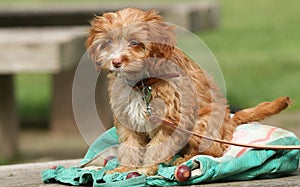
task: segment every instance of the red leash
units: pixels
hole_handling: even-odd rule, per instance
[[[224,144],[236,146],[251,148],[260,149],[282,150],[300,150],[300,146],[282,146],[264,145],[260,145],[248,144],[233,142],[219,139],[205,136],[182,128],[169,121],[155,117],[150,117],[149,120],[154,123],[160,123],[166,126],[170,127],[174,129],[177,129],[181,131],[204,139],[213,141]]]

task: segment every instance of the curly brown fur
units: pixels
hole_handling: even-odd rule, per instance
[[[226,99],[222,95],[212,78],[202,69],[175,46],[175,35],[172,27],[162,21],[162,17],[154,10],[146,11],[130,8],[126,8],[113,13],[106,13],[102,16],[98,16],[92,19],[90,33],[85,45],[89,48],[89,53],[99,71],[103,69],[112,72],[109,76],[109,85],[110,101],[114,114],[114,125],[116,126],[120,144],[118,156],[121,166],[110,172],[123,172],[133,169],[137,169],[141,172],[150,175],[156,172],[158,163],[171,161],[175,154],[179,154],[183,157],[176,160],[175,164],[179,164],[196,155],[203,154],[218,157],[222,156],[227,147],[223,144],[212,142],[174,130],[162,125],[149,122],[148,118],[150,114],[147,112],[145,102],[142,98],[143,95],[140,90],[132,89],[130,82],[136,83],[146,77],[157,77],[163,74],[178,73],[181,77],[158,81],[152,85],[151,115],[164,118],[179,126],[197,133],[225,140],[231,140],[234,129],[241,121],[245,122],[256,118],[251,116],[247,120],[248,113],[240,121],[231,119]],[[262,117],[270,116],[272,112],[262,113]]]

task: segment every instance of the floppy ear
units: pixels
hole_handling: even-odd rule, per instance
[[[160,16],[156,10],[150,10],[145,12],[145,20],[144,20],[147,24],[148,40],[151,44],[151,49],[150,56],[152,57],[156,57],[165,58],[167,59],[171,57],[172,53],[173,50],[176,43],[175,39],[175,35],[173,31],[173,27],[164,22],[163,21],[162,17]]]
[[[85,44],[88,51],[88,53],[94,63],[96,63],[97,58],[96,60],[98,50],[97,50],[100,44],[99,42],[95,42],[100,38],[103,37],[109,28],[108,28],[110,25],[108,23],[112,16],[110,15],[113,13],[106,13],[101,16],[97,16],[90,21],[91,26],[88,37],[86,40]]]
[[[92,28],[91,27],[89,34],[89,35],[85,43],[88,54],[88,55],[95,64],[96,58],[95,60],[96,54],[96,46],[95,44],[93,45],[95,37],[96,37],[97,32]]]
[[[90,28],[88,37],[85,44],[87,49],[92,45],[95,39],[95,38],[98,33],[104,32],[103,27],[105,23],[105,18],[102,16],[97,16],[90,21],[91,28]]]
[[[88,37],[86,40],[85,45],[87,49],[91,46],[95,38],[96,32],[92,29],[90,29]]]
[[[173,33],[173,29],[165,23],[160,22],[154,23],[149,22],[151,23],[147,24],[149,25],[149,39],[151,43],[151,47],[150,56],[154,57],[158,57],[168,59],[170,58],[174,49],[176,41],[175,40],[175,34]]]
[[[96,48],[97,48],[94,42],[95,39],[98,33],[100,32],[99,29],[103,23],[103,21],[100,16],[97,16],[90,21],[91,27],[89,31],[89,34],[87,39],[86,40],[85,45],[88,52],[88,54],[91,59],[95,64],[96,60],[97,59],[95,59],[97,55],[96,54]]]
[[[150,56],[152,57],[156,57],[168,59],[170,58],[174,49],[175,45],[175,35],[173,31],[173,28],[165,23],[161,22],[149,22],[148,25],[148,39],[151,44],[150,52]]]

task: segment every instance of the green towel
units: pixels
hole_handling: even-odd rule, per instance
[[[93,184],[94,187],[103,186],[160,186],[187,185],[216,182],[214,181],[226,181],[249,180],[256,178],[272,178],[287,175],[297,170],[299,163],[299,150],[259,150],[248,148],[234,146],[230,146],[224,155],[218,159],[211,156],[202,155],[198,155],[192,158],[184,164],[188,166],[192,169],[192,175],[190,179],[182,183],[176,181],[174,176],[175,166],[160,163],[158,173],[154,176],[142,176],[130,179],[126,179],[127,173],[104,174],[106,170],[110,170],[118,166],[118,161],[116,158],[111,160],[103,167],[104,158],[109,155],[116,155],[118,147],[118,138],[115,128],[111,128],[97,139],[89,149],[80,164],[80,166],[67,168],[59,166],[55,169],[47,169],[42,172],[42,181],[46,183],[58,182],[73,185],[80,185]],[[250,143],[264,145],[299,145],[299,140],[293,133],[276,127],[263,125],[256,123],[251,123],[238,126],[234,133],[233,141],[244,143]]]

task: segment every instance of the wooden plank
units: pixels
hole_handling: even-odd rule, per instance
[[[83,128],[79,129],[74,118],[73,110],[72,105],[72,90],[74,73],[73,69],[68,71],[64,71],[58,74],[54,75],[52,82],[53,84],[53,88],[52,101],[50,127],[51,125],[51,131],[56,134],[74,133],[78,133]],[[110,129],[113,125],[113,115],[109,104],[108,87],[107,72],[101,71],[99,75],[97,83],[95,88],[95,99],[98,116],[103,124],[105,129]],[[94,118],[90,119],[87,116],[86,123],[90,125],[83,130],[89,131],[90,127],[96,125],[100,125],[95,123]],[[93,133],[97,132],[96,137],[98,136],[100,131],[93,129],[90,133],[92,138]],[[85,92],[85,90],[81,90],[79,91]],[[95,70],[93,66],[93,72]],[[86,84],[84,81],[82,84]],[[92,106],[90,108],[92,111]]]
[[[34,187],[38,186],[43,187],[50,187],[59,186],[63,187],[65,185],[59,184],[44,184],[41,179],[41,172],[46,169],[47,169],[52,166],[62,165],[66,167],[68,167],[75,166],[79,164],[80,160],[68,160],[66,161],[57,161],[41,163],[36,163],[22,164],[14,165],[0,166],[0,180],[1,186],[6,187],[13,187],[17,186],[28,187]]]
[[[0,28],[0,73],[40,72],[51,73],[57,73],[61,71],[75,66],[80,60],[85,51],[84,43],[88,29],[87,27],[44,27],[40,28]]]
[[[218,22],[216,19],[219,19],[219,6],[217,1],[211,0],[199,0],[197,1],[189,1],[172,3],[160,1],[152,2],[124,2],[120,1],[116,2],[108,2],[104,4],[100,2],[80,3],[73,4],[67,3],[63,3],[58,6],[54,3],[48,2],[29,4],[16,4],[12,3],[4,4],[0,8],[0,26],[4,27],[23,26],[35,26],[80,25],[89,25],[88,21],[93,18],[94,14],[99,15],[105,12],[115,11],[127,7],[136,7],[145,10],[154,9],[159,11],[164,17],[166,21],[186,28],[192,31],[200,31],[194,29],[203,29],[203,20],[201,11],[209,12],[207,10],[212,10],[210,14],[203,13],[208,19],[204,21],[207,27],[215,27]]]
[[[96,90],[95,100],[98,114],[101,121],[105,128],[106,129],[113,127],[113,113],[111,109],[109,102],[108,83],[107,72],[102,70],[99,76],[95,92]]]
[[[8,187],[14,186],[31,187],[39,186],[44,187],[48,187],[57,186],[62,187],[66,185],[56,183],[52,184],[46,184],[42,183],[41,177],[40,173],[51,166],[61,165],[67,168],[73,166],[77,166],[81,160],[72,160],[56,161],[41,163],[34,163],[4,166],[0,166],[0,176],[1,186]],[[206,184],[201,184],[201,186],[214,187],[237,186],[244,186],[248,187],[257,186],[276,186],[280,187],[291,186],[299,186],[300,182],[300,168],[297,171],[290,175],[285,177],[270,179],[253,180],[247,181],[242,181],[226,182]],[[199,186],[197,185],[191,185],[194,186]]]
[[[71,70],[61,72],[53,76],[52,84],[53,86],[51,113],[50,119],[50,123],[51,131],[56,134],[74,133],[78,132],[78,128],[75,121],[73,113],[72,104],[72,91],[73,79],[75,70],[71,68]]]
[[[0,75],[0,160],[4,161],[13,159],[16,155],[17,154],[18,142],[18,122],[16,113],[16,109],[14,93],[13,82],[13,76],[11,75]]]

